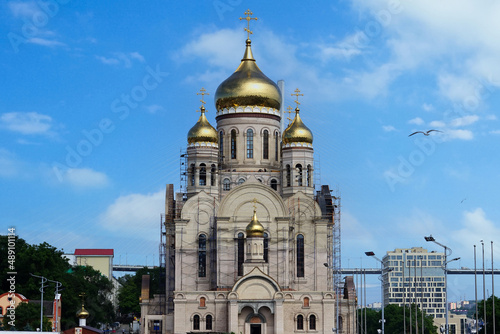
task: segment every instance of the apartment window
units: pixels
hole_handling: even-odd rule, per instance
[[[268,130],[264,130],[263,135],[263,159],[269,159],[269,134]]]
[[[199,315],[195,315],[193,318],[193,330],[200,330],[200,317]]]
[[[201,165],[200,163],[200,167],[199,184],[201,186],[205,186],[206,184],[206,166],[203,162]]]
[[[304,317],[302,315],[298,315],[297,318],[297,330],[303,330],[304,328],[303,324],[304,320]]]
[[[223,148],[224,142],[223,138],[224,136],[223,131],[220,131],[219,136],[219,159],[223,159]]]
[[[238,233],[237,245],[238,259],[237,258],[238,264],[238,276],[242,276],[243,274],[244,253],[244,234],[240,232],[241,233]]]
[[[230,180],[227,178],[223,180],[223,190],[225,191],[229,191],[231,188],[230,184]]]
[[[236,130],[233,129],[231,132],[231,159],[236,159],[237,148],[236,145]]]
[[[316,330],[316,316],[314,315],[310,315],[309,320],[309,329],[312,330]]]
[[[269,245],[269,235],[266,233],[264,233],[264,260],[267,264],[268,261]]]
[[[215,186],[216,174],[216,166],[217,165],[213,164],[211,166],[211,186]]]
[[[206,277],[206,244],[207,238],[205,234],[200,234],[198,242],[199,242],[198,253],[198,277]]]
[[[253,131],[252,129],[248,129],[247,132],[247,139],[246,137],[247,143],[247,158],[253,158]]]
[[[303,277],[305,276],[304,263],[305,259],[304,252],[304,237],[302,234],[298,234],[300,235],[297,235],[297,251],[296,255],[297,267],[297,277]]]
[[[206,324],[206,330],[212,330],[212,315],[207,315],[206,318],[205,322]]]
[[[286,186],[289,187],[290,187],[291,171],[290,165],[287,164],[286,167]]]
[[[297,172],[297,182],[298,186],[302,186],[303,185],[302,174],[302,166],[301,164],[297,164],[295,167]]]

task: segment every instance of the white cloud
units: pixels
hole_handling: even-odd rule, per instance
[[[96,56],[95,57],[104,64],[117,66],[118,65],[124,66],[126,68],[131,68],[134,60],[143,63],[145,62],[145,58],[137,52],[124,53],[122,52],[115,52],[112,57]]]
[[[109,184],[109,180],[106,174],[99,172],[86,168],[70,168],[60,174],[61,179],[60,179],[63,184],[67,184],[77,188],[101,188],[106,186]]]
[[[65,44],[61,42],[54,40],[45,39],[45,38],[34,37],[27,40],[28,43],[44,46],[51,47],[61,46],[65,46]]]
[[[455,127],[460,127],[470,125],[478,121],[479,119],[480,118],[476,115],[470,115],[466,116],[454,119],[450,122],[450,126]]]
[[[485,211],[481,208],[477,208],[471,211],[464,211],[462,219],[462,228],[450,233],[456,244],[456,249],[467,249],[471,250],[473,244],[479,244],[480,240],[484,240],[488,242],[500,235],[500,228],[498,228],[498,222],[494,222],[487,218]]]
[[[164,212],[164,208],[165,192],[162,190],[155,193],[143,194],[132,194],[119,197],[99,217],[99,221],[107,228],[111,230],[123,232],[130,234],[142,234],[149,238],[153,235],[155,240],[157,239],[155,231],[158,232],[159,224],[159,215]]]
[[[321,44],[315,45],[319,50],[319,56],[322,61],[326,62],[333,58],[338,59],[344,59],[348,60],[357,55],[361,54],[363,46],[365,43],[366,35],[361,31],[357,31],[350,35],[346,36],[343,40],[337,43],[331,45]]]
[[[164,110],[163,106],[155,104],[147,106],[144,106],[144,109],[149,113],[154,114],[160,111],[162,111]]]
[[[386,126],[382,126],[382,127],[385,132],[389,132],[396,131],[395,127],[391,125],[384,125]]]
[[[428,124],[432,127],[442,128],[446,127],[446,123],[442,121],[432,121]]]
[[[19,18],[30,18],[36,13],[40,11],[40,10],[35,1],[11,1],[7,3],[10,10],[14,17]]]
[[[0,177],[11,177],[17,175],[18,173],[19,168],[18,163],[15,158],[13,154],[7,150],[2,148],[0,148]]]
[[[51,117],[47,115],[40,114],[36,112],[8,112],[10,113],[5,113],[0,116],[0,126],[7,129],[11,131],[18,132],[22,134],[32,135],[33,134],[50,134],[53,126],[53,121]]]
[[[421,125],[425,123],[424,122],[420,117],[415,117],[417,118],[414,118],[408,121],[409,124]]]
[[[500,130],[493,130],[489,132],[491,133],[490,134],[500,135]]]
[[[422,108],[426,111],[430,111],[434,110],[434,108],[432,104],[424,103],[422,106]]]
[[[447,140],[448,139],[455,139],[468,140],[472,140],[474,137],[473,133],[469,130],[457,129],[455,130],[449,129],[445,132]]]

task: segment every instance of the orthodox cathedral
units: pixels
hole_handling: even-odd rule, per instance
[[[207,120],[204,96],[209,94],[203,88],[198,94],[202,96],[199,119],[187,133],[187,149],[181,156],[181,191],[174,195],[173,184],[167,184],[165,214],[162,220],[162,242],[160,246],[165,286],[161,294],[149,297],[149,278],[144,276],[141,300],[141,333],[222,333],[261,334],[318,333],[355,333],[355,288],[351,277],[335,282],[333,229],[336,223],[335,204],[328,186],[315,187],[313,133],[302,121],[298,98],[302,95],[298,89],[291,95],[296,97],[295,117],[287,125],[283,106],[284,82],[276,84],[260,70],[252,54],[250,30],[251,11],[246,11],[248,37],[240,65],[215,91],[215,127]]]

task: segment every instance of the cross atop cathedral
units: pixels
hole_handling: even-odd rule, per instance
[[[202,87],[200,90],[200,93],[197,93],[197,95],[201,95],[202,97],[203,98],[199,101],[202,102],[203,106],[206,102],[204,100],[204,95],[210,95],[210,94],[205,92],[207,91]]]
[[[254,17],[249,17],[254,14],[248,8],[244,13],[245,17],[244,18],[240,17],[240,20],[244,20],[243,19],[247,20],[247,28],[243,29],[246,31],[247,31],[247,39],[250,39],[250,34],[254,34],[253,33],[250,29],[250,21],[253,20],[258,20],[258,18]]]
[[[87,293],[83,292],[79,294],[79,298],[80,296],[82,301],[82,307],[84,304],[84,299],[86,295],[86,294]]]
[[[254,209],[255,212],[256,210],[256,203],[258,203],[257,199],[255,197],[252,201]]]
[[[297,105],[297,109],[299,107],[300,103],[298,100],[299,95],[300,96],[304,96],[304,94],[300,94],[300,91],[297,87],[295,91],[295,94],[292,93],[291,96],[296,96],[296,100],[294,101]]]
[[[290,121],[288,122],[292,122],[291,113],[293,113],[294,112],[291,106],[288,106],[286,111],[284,112],[286,112],[290,115],[286,118]]]

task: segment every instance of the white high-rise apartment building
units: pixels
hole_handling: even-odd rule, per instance
[[[444,253],[440,252],[428,252],[426,249],[419,247],[397,249],[388,252],[382,259],[385,270],[383,279],[384,285],[384,305],[392,304],[396,304],[400,306],[415,304],[426,312],[426,314],[431,315],[435,318],[445,318],[445,307],[446,299],[444,267]]]

